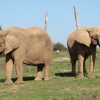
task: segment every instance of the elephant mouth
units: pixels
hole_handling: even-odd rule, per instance
[[[0,56],[1,56],[5,53],[4,52],[5,51],[0,52]]]

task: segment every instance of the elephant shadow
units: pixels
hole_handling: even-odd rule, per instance
[[[70,72],[59,72],[54,74],[56,75],[54,76],[63,77],[77,77],[78,73],[77,74],[73,74]],[[97,75],[93,76],[86,76],[84,77],[91,78],[100,78],[100,75]]]
[[[31,81],[35,79],[35,77],[33,76],[29,76],[27,77],[23,77],[23,81]],[[12,78],[12,80],[14,83],[17,79],[18,78]],[[4,79],[0,79],[0,82],[4,82],[6,80]]]
[[[76,77],[76,74],[72,74],[71,72],[59,72],[54,74],[56,75],[54,76],[65,77]]]

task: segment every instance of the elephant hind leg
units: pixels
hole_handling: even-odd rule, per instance
[[[45,63],[44,76],[44,80],[50,80],[49,72],[50,70],[50,63]]]
[[[89,73],[90,73],[94,72],[94,68],[96,56],[97,55],[94,54],[90,55],[90,62],[89,69]]]
[[[43,71],[44,64],[40,64],[38,65],[37,66],[37,74],[35,80],[42,80],[43,76],[42,70]]]
[[[83,72],[83,67],[84,57],[82,55],[78,55],[78,64],[79,62],[78,73],[77,78],[83,78],[84,77]]]
[[[85,62],[86,62],[86,59],[84,59],[83,66],[83,70],[84,76],[87,76],[88,73],[87,70]]]

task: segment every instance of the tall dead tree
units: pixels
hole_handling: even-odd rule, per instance
[[[74,12],[76,24],[77,31],[79,28],[79,19],[78,12],[78,8],[76,4],[74,7]]]
[[[48,29],[48,13],[46,11],[45,16],[45,22],[44,29],[47,33]]]

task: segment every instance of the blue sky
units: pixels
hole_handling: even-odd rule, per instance
[[[73,7],[76,3],[78,6],[78,11],[80,19],[80,27],[89,27],[100,26],[100,0],[0,0],[0,24],[1,24],[3,29],[8,28],[12,26],[16,26],[24,28],[33,27],[37,26],[43,28],[44,28],[44,13],[47,12],[48,12],[49,21],[48,24],[48,31],[54,43],[59,42],[63,43],[65,46],[68,37],[71,32],[76,29],[74,15],[73,11]]]

